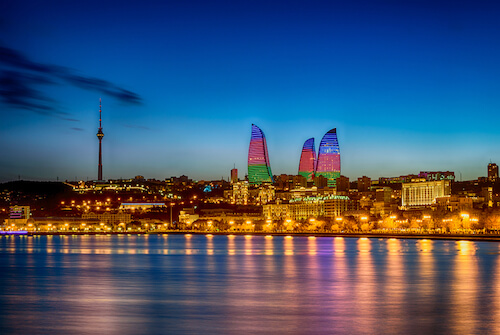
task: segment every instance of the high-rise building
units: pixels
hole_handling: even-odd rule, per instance
[[[232,168],[234,169],[231,169],[231,183],[234,183],[238,182],[238,170],[236,168]]]
[[[316,166],[316,154],[315,149],[314,138],[309,138],[311,139],[306,140],[303,146],[299,164],[299,169],[298,174],[305,177],[308,182],[313,181],[314,173]]]
[[[336,128],[333,128],[324,135],[320,143],[318,154],[317,164],[316,169],[315,176],[322,176],[327,178],[329,187],[336,185],[336,180],[340,175],[340,153],[338,141],[337,139]]]
[[[99,126],[98,130],[97,135],[99,142],[99,149],[98,168],[98,179],[99,181],[103,180],[102,175],[102,139],[104,136],[102,129],[102,127],[101,120],[102,122],[101,115],[101,100],[100,98],[100,102],[99,119]]]
[[[497,180],[498,178],[498,174],[499,168],[498,170],[498,165],[494,163],[489,163],[488,166],[488,180],[493,182]]]
[[[273,178],[269,161],[266,139],[261,129],[252,123],[252,131],[248,157],[248,179],[250,184],[261,184],[266,182],[271,183],[273,182]]]

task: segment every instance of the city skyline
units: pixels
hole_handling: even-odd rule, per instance
[[[487,164],[500,159],[500,135],[495,125],[500,121],[498,91],[500,45],[496,41],[500,28],[500,4],[487,2],[446,4],[424,1],[416,3],[394,3],[370,1],[293,3],[281,1],[244,3],[206,2],[195,1],[154,3],[90,2],[86,5],[56,1],[18,1],[0,3],[0,113],[2,117],[0,141],[6,144],[0,159],[0,181],[23,180],[95,180],[98,161],[98,146],[95,140],[98,116],[97,100],[102,97],[106,138],[102,143],[103,179],[129,178],[138,175],[160,179],[183,174],[196,179],[213,180],[228,177],[230,169],[235,165],[243,179],[247,166],[248,124],[257,124],[265,130],[273,174],[295,174],[304,142],[314,134],[325,134],[332,124],[339,130],[338,139],[342,146],[342,174],[353,179],[365,175],[374,179],[430,171],[454,171],[458,179],[470,180],[487,175]]]

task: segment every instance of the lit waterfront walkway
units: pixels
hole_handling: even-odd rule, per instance
[[[89,231],[36,231],[31,232],[27,231],[0,231],[0,236],[4,235],[26,235],[30,236],[43,235],[117,235],[172,234],[217,235],[247,235],[264,236],[268,235],[277,236],[306,236],[329,237],[364,238],[385,238],[418,239],[451,240],[500,241],[500,233],[496,231],[486,233],[482,231],[478,232],[470,232],[462,231],[458,232],[438,233],[413,232],[407,231],[394,231],[350,232],[316,231],[274,231],[270,232],[262,231],[210,231],[188,230],[135,230],[131,231],[113,231],[109,232]]]

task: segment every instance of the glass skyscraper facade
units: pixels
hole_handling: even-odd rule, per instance
[[[248,177],[250,185],[251,184],[273,183],[273,178],[270,166],[266,140],[263,131],[257,126],[252,123],[252,131],[248,157]]]
[[[328,186],[336,186],[336,180],[340,175],[340,153],[338,141],[337,139],[336,128],[333,128],[324,135],[320,143],[318,154],[317,164],[316,169],[315,176],[322,176],[328,179]]]
[[[307,181],[312,181],[314,176],[314,172],[316,168],[316,156],[314,138],[309,138],[311,139],[306,140],[303,146],[299,165],[299,169],[298,174],[306,178]]]

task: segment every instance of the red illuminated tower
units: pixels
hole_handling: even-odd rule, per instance
[[[104,138],[104,133],[102,132],[101,117],[101,98],[100,101],[99,120],[99,126],[97,134],[97,136],[99,140],[99,154],[98,173],[98,180],[103,180],[102,177],[102,149],[101,144],[103,136]]]

